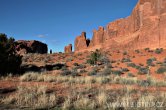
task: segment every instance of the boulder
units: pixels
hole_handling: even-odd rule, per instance
[[[18,54],[23,54],[21,55],[28,53],[38,53],[43,54],[47,53],[48,50],[47,45],[41,42],[33,40],[29,41],[23,40],[20,40],[16,41],[16,50]]]

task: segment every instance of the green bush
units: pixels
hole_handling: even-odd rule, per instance
[[[150,50],[150,48],[146,48],[143,50],[148,51]]]
[[[136,76],[132,74],[134,73],[128,73],[128,76],[130,77],[134,77]]]
[[[149,73],[149,69],[147,68],[139,68],[139,70],[138,74],[142,75],[147,74]]]
[[[92,65],[96,65],[99,60],[101,56],[101,53],[97,50],[90,55],[88,61],[87,59],[87,63],[91,64]]]
[[[97,68],[92,68],[94,69],[87,74],[90,76],[97,75],[97,71],[98,73]]]
[[[123,63],[126,62],[131,62],[130,58],[123,58],[121,62]]]
[[[123,73],[124,72],[128,72],[130,70],[127,68],[122,68]]]
[[[123,55],[127,55],[128,54],[126,50],[125,52],[124,50]]]
[[[140,53],[140,50],[135,50],[136,53]]]
[[[112,72],[111,68],[105,68],[102,73],[102,75],[106,75],[106,76],[111,74]]]
[[[137,65],[134,67],[138,70],[142,68],[141,66]]]
[[[101,55],[100,59],[99,57],[99,61],[101,64],[105,64],[107,65],[111,62],[110,61],[105,55]]]
[[[56,66],[52,68],[54,69],[52,70],[58,70],[62,69],[58,66]]]
[[[79,64],[77,63],[72,64],[75,66],[79,66]]]
[[[124,73],[120,70],[115,70],[111,72],[113,73],[112,74],[117,75],[121,76],[120,75]]]
[[[153,59],[147,59],[146,64],[149,66],[154,66]]]
[[[88,61],[87,59],[87,63],[93,65],[97,65],[98,63],[103,64],[108,64],[110,62],[108,58],[100,53],[99,50],[94,51],[96,52],[91,53],[91,56],[90,54]]]
[[[15,74],[19,72],[20,71],[20,67],[22,60],[21,62],[22,57],[19,55],[17,55],[16,51],[17,47],[16,46],[15,39],[13,38],[7,38],[7,35],[3,34],[0,34],[0,69],[1,75],[6,75],[8,73],[13,73]]]
[[[161,66],[166,66],[166,63],[162,63]]]
[[[137,65],[134,63],[128,63],[127,66],[129,67],[133,67],[134,69]]]
[[[163,48],[157,48],[155,51],[156,54],[159,54],[163,52]]]
[[[166,67],[161,67],[157,69],[157,74],[162,74],[166,72]]]
[[[67,70],[63,70],[61,74],[63,76],[71,75],[72,72],[70,70],[66,69]]]

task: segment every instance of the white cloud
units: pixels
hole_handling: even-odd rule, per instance
[[[40,34],[38,35],[37,36],[37,37],[42,38],[44,38],[48,36],[48,34]]]

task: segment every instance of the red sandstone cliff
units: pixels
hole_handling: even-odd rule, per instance
[[[87,40],[86,37],[86,33],[84,32],[79,36],[76,38],[75,43],[75,52],[77,52],[87,50],[92,50],[101,48],[108,49],[140,49],[148,47],[151,48],[166,48],[166,0],[139,0],[131,15],[129,17],[122,19],[117,20],[108,24],[105,30],[103,27],[99,27],[99,29],[93,31],[93,36],[91,41]]]

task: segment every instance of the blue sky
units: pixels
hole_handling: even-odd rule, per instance
[[[98,29],[99,26],[106,26],[110,22],[115,20],[119,18],[123,18],[129,16],[131,13],[138,0],[0,0],[1,7],[0,12],[0,33],[4,33],[15,38],[17,40],[38,40],[43,42],[47,44],[49,48],[56,52],[62,51],[63,53],[64,46],[70,43],[74,44],[75,37],[79,35],[83,31],[87,32],[87,38],[91,38],[93,33],[92,32],[93,29]]]

